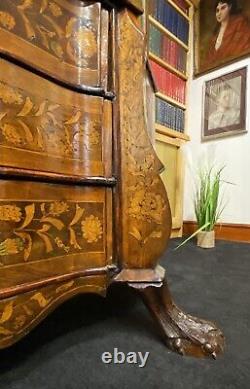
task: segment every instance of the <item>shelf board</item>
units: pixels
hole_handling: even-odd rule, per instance
[[[149,52],[149,58],[153,60],[166,69],[177,75],[179,77],[186,81],[188,80],[188,79],[187,75],[181,72],[175,68],[171,65],[166,62],[159,57],[154,54],[155,53]]]
[[[148,17],[150,22],[164,34],[168,36],[173,40],[175,41],[187,51],[189,50],[189,49],[188,45],[187,45],[178,38],[168,30],[159,22],[153,17],[150,14]]]
[[[190,141],[190,137],[187,134],[179,132],[169,128],[157,123],[155,123],[155,128],[156,132],[162,134],[162,135],[166,135],[170,137],[181,139],[186,141]]]
[[[180,102],[179,102],[172,98],[160,92],[157,92],[156,95],[158,97],[182,109],[186,110],[186,105],[185,105]]]
[[[167,2],[173,6],[185,19],[187,19],[188,22],[190,22],[190,18],[189,17],[176,3],[172,0],[166,0],[166,2]]]

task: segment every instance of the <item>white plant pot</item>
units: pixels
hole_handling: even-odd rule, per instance
[[[197,234],[197,246],[201,247],[202,248],[214,248],[215,246],[215,232],[214,230],[212,231],[202,231]]]

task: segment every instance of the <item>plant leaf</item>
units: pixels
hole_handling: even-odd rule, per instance
[[[46,105],[47,101],[46,100],[42,102],[39,107],[38,110],[35,115],[36,117],[41,116],[43,115]]]
[[[26,138],[27,142],[30,144],[32,144],[34,140],[33,137],[33,135],[30,129],[23,121],[19,119],[18,121],[19,123],[22,127],[24,131]]]
[[[77,111],[76,113],[71,116],[71,118],[66,121],[65,122],[66,125],[69,125],[74,124],[78,122],[81,116],[81,111]]]
[[[5,335],[12,335],[12,332],[8,330],[3,327],[0,326],[0,334]]]
[[[11,317],[13,313],[13,301],[10,302],[10,303],[5,306],[4,310],[0,319],[0,324],[2,324],[9,320]]]
[[[71,17],[66,26],[66,33],[65,37],[68,38],[72,35],[73,31],[74,24],[77,22],[77,18],[73,17]]]
[[[70,288],[74,285],[74,281],[70,281],[67,283],[62,285],[57,288],[56,289],[56,293],[61,293],[68,290]]]
[[[77,223],[81,218],[85,210],[84,208],[79,207],[78,203],[76,206],[76,211],[73,219],[70,224],[70,226],[72,226],[76,224],[77,224]]]
[[[43,233],[39,232],[38,230],[37,233],[44,242],[45,244],[46,249],[46,253],[48,253],[52,251],[53,251],[53,247],[51,242],[48,236]]]
[[[190,236],[184,241],[180,244],[173,250],[176,250],[180,248],[180,247],[184,245],[190,240],[194,237],[200,232],[204,230],[210,223],[207,223],[205,224],[197,230]]]
[[[52,225],[44,224],[40,230],[37,230],[42,233],[47,232],[50,230],[51,226]]]
[[[35,212],[35,205],[34,203],[25,207],[25,212],[26,214],[25,219],[23,223],[17,230],[22,229],[28,226],[31,222],[34,216]]]
[[[21,116],[24,117],[28,115],[32,109],[33,107],[33,103],[30,98],[31,97],[26,97],[26,99],[23,107],[19,113],[18,112],[17,117]]]
[[[80,249],[81,251],[82,247],[78,244],[76,237],[76,234],[73,228],[71,227],[69,227],[70,237],[70,244],[76,249]]]
[[[52,224],[56,229],[57,227],[57,230],[61,231],[64,227],[64,223],[60,220],[55,218],[49,217],[42,217],[41,221],[44,222]]]
[[[47,306],[51,300],[52,299],[48,300],[46,299],[41,292],[36,293],[33,297],[32,295],[31,300],[33,300],[37,301],[40,307],[43,308]]]
[[[1,112],[0,115],[0,122],[7,114],[7,112]]]
[[[23,241],[25,241],[26,246],[24,250],[24,261],[27,261],[31,253],[32,247],[32,243],[33,245],[32,239],[29,233],[23,232],[16,232],[15,230],[15,235],[16,235],[23,239]]]
[[[134,226],[133,225],[133,230],[128,233],[133,236],[136,240],[141,241],[142,239],[142,237],[140,231]]]

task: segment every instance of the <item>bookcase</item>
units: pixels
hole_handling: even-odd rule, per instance
[[[182,236],[182,229],[183,219],[182,215],[183,201],[183,196],[184,162],[182,156],[182,147],[189,139],[186,129],[187,127],[187,113],[190,54],[190,38],[192,26],[193,12],[193,3],[189,0],[149,0],[147,4],[148,54],[149,62],[157,92],[155,96],[155,121],[154,125],[155,133],[155,146],[158,155],[165,167],[162,177],[167,190],[171,208],[172,216],[172,237],[178,237]]]

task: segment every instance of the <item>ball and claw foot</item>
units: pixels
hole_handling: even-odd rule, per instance
[[[181,355],[188,355],[196,357],[209,357],[216,359],[219,354],[223,352],[224,348],[224,337],[221,331],[216,327],[214,323],[185,314],[181,309],[177,307],[173,301],[166,281],[164,281],[160,287],[155,287],[151,286],[143,288],[138,288],[147,307],[158,324],[169,348]]]

